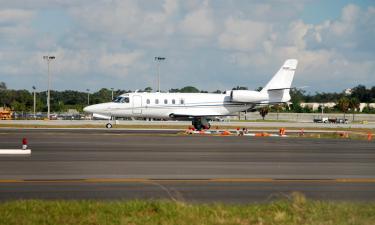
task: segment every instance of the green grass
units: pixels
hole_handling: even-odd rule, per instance
[[[276,122],[283,123],[298,123],[297,121],[285,120],[274,120],[264,119],[266,120],[260,119],[257,119],[253,120],[229,120],[232,122],[268,122],[272,123]]]
[[[368,135],[367,137],[367,133],[363,132],[359,132],[351,131],[353,132],[348,132],[346,137],[346,135],[345,132],[341,132],[323,133],[306,133],[302,136],[298,135],[300,134],[296,134],[288,135],[291,137],[312,138],[316,139],[316,138],[339,139],[361,140],[363,140],[367,141]],[[374,136],[373,139],[375,138]]]
[[[181,202],[161,201],[142,201],[138,200],[130,201],[50,201],[36,200],[14,201],[4,202],[0,203],[0,224],[5,224],[9,225],[16,224],[36,225],[51,224],[72,224],[76,225],[83,224],[177,224],[260,224],[330,224],[334,225],[339,224],[359,224],[366,225],[374,224],[375,218],[375,203],[347,203],[306,200],[304,196],[295,192],[289,200],[278,201],[266,204],[233,205],[215,204],[194,204]]]

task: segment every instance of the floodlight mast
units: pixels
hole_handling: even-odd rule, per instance
[[[35,121],[36,117],[36,90],[35,92],[36,88],[35,86],[32,86],[33,92],[33,113],[34,115],[33,116]]]
[[[161,56],[153,58],[155,59],[156,62],[157,60],[158,65],[157,63],[158,67],[158,72],[157,70],[158,74],[158,92],[160,92],[160,62],[165,60],[167,58],[163,57],[160,57]]]
[[[50,119],[50,90],[51,86],[50,69],[50,62],[56,58],[55,56],[51,56],[47,55],[49,56],[43,56],[43,59],[47,61],[48,71],[48,85],[47,102],[47,106],[48,110],[47,115],[48,119]]]
[[[88,95],[87,98],[87,105],[90,105],[90,89],[86,89]]]

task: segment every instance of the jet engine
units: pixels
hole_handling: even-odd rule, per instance
[[[231,93],[231,101],[236,102],[257,102],[266,101],[268,100],[268,96],[266,93],[262,93],[257,91],[243,90],[232,90]]]

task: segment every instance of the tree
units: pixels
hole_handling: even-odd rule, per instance
[[[0,90],[6,90],[7,88],[6,83],[4,82],[0,82]]]
[[[349,108],[350,104],[350,102],[348,98],[347,97],[343,97],[341,98],[340,98],[337,104],[338,108],[344,113],[344,118],[345,120],[345,116]]]
[[[363,85],[358,85],[352,89],[352,93],[350,97],[359,99],[360,102],[367,102],[367,103],[371,101],[371,90],[365,89],[367,88]]]
[[[147,87],[143,90],[146,92],[150,92],[148,93],[152,92],[153,89],[151,87]]]
[[[368,103],[363,109],[363,111],[361,112],[369,114],[374,114],[375,112],[375,108],[370,107],[370,106]]]
[[[248,88],[246,87],[241,86],[237,86],[237,87],[232,88],[232,90],[248,90]]]
[[[13,101],[11,105],[12,110],[19,112],[23,112],[27,111],[26,108],[25,104],[17,101]]]
[[[352,112],[353,118],[352,120],[354,121],[354,114],[356,110],[359,111],[360,107],[360,102],[358,98],[351,98],[349,102],[349,108],[350,108]]]
[[[282,105],[280,104],[275,104],[277,105],[273,105],[271,108],[272,111],[272,109],[275,110],[277,113],[277,120],[279,120],[279,112],[282,108]]]
[[[370,90],[371,97],[371,101],[374,102],[375,102],[375,86],[373,86]]]
[[[269,108],[270,107],[266,106],[259,109],[260,116],[261,115],[263,120],[265,120],[265,116],[268,114]]]
[[[300,105],[304,98],[305,91],[301,89],[291,89],[290,92],[292,105],[291,107],[292,111],[297,113],[301,113],[303,112],[303,108]]]
[[[180,89],[181,94],[182,93],[199,93],[200,91],[196,88],[192,86],[187,86]]]

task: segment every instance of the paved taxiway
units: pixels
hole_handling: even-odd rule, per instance
[[[375,142],[334,139],[266,138],[237,137],[189,136],[176,136],[174,130],[162,134],[156,131],[92,130],[0,129],[0,148],[19,148],[23,137],[27,137],[32,151],[32,157],[0,156],[0,199],[27,198],[107,198],[111,199],[124,198],[155,198],[164,197],[198,201],[214,201],[245,202],[253,200],[264,200],[296,191],[301,191],[310,197],[322,199],[357,200],[375,200]]]
[[[373,129],[375,128],[375,122],[370,122],[366,124],[354,123],[344,124],[324,123],[302,122],[297,122],[293,121],[287,122],[266,122],[261,122],[229,121],[221,122],[213,121],[211,123],[212,127],[218,126],[219,127],[224,127],[228,126],[237,127],[249,127],[259,129],[266,127],[274,127],[281,128],[279,127],[296,128],[319,128],[324,129],[328,128],[333,129],[350,128]],[[4,126],[25,125],[30,126],[34,125],[36,126],[40,125],[45,126],[92,126],[105,127],[106,121],[104,120],[52,120],[48,121],[42,120],[0,120],[0,125]],[[129,120],[119,120],[118,124],[122,126],[142,126],[151,127],[155,126],[172,127],[176,126],[188,128],[191,124],[191,121],[159,121]]]

